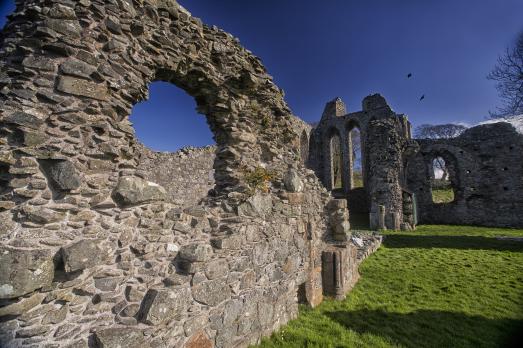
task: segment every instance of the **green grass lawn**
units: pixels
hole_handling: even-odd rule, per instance
[[[523,242],[499,240],[493,236],[523,236],[523,230],[453,226],[419,226],[416,232],[387,232],[383,246],[360,265],[361,279],[344,301],[327,300],[315,309],[301,307],[299,317],[261,343],[261,347],[500,347],[523,346]]]
[[[436,189],[438,188],[433,188],[432,191],[432,199],[434,203],[449,203],[453,201],[454,201],[454,191],[450,188],[442,188]]]

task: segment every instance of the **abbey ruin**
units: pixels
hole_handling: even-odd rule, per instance
[[[490,226],[523,227],[523,135],[506,122],[473,127],[457,138],[445,140],[414,140],[407,116],[396,114],[379,94],[364,98],[361,111],[348,113],[340,98],[329,102],[316,128],[294,116],[258,58],[241,46],[236,38],[215,27],[207,27],[173,0],[21,0],[0,36],[0,347],[247,347],[297,316],[299,303],[317,306],[326,295],[342,299],[358,280],[358,264],[381,245],[381,235],[373,232],[361,233],[350,228],[351,210],[368,216],[368,229],[413,230],[418,223],[472,224]],[[180,87],[195,98],[199,112],[206,116],[217,146],[185,149],[175,153],[155,153],[138,142],[128,117],[134,104],[147,99],[149,83],[162,80]],[[448,163],[455,200],[439,205],[430,200],[432,160],[439,155]],[[354,187],[351,132],[354,128],[360,129],[363,187]],[[340,188],[334,185],[332,144],[335,137],[341,148]]]

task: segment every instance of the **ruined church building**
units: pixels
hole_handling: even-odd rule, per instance
[[[364,98],[361,111],[350,112],[339,98],[329,102],[315,128],[294,116],[258,58],[241,46],[231,34],[203,24],[173,0],[20,0],[0,36],[0,347],[244,347],[257,342],[297,316],[299,302],[315,307],[326,295],[342,299],[357,281],[359,263],[381,245],[381,235],[372,232],[358,233],[349,223],[351,216],[362,216],[367,229],[413,230],[417,223],[466,224],[523,228],[523,135],[510,124],[502,122],[473,127],[454,139],[413,140],[407,116],[395,113],[380,94]],[[217,146],[157,154],[140,144],[128,119],[133,105],[146,99],[150,82],[167,81],[190,93],[211,128]],[[445,159],[454,196],[452,203],[432,202],[433,160],[438,157]],[[352,134],[358,128],[361,145],[361,185],[357,185]]]

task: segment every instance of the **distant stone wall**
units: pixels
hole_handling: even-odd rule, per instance
[[[214,188],[214,165],[216,146],[207,146],[209,147],[198,148],[188,147],[172,153],[166,152],[155,152],[145,148],[141,152],[140,164],[137,168],[143,172],[144,178],[160,185],[166,189],[168,201],[175,204],[185,207],[196,204],[203,198],[207,196],[210,190]]]
[[[508,227],[523,227],[523,135],[508,123],[500,122],[477,126],[469,129],[455,139],[417,140],[419,144],[419,151],[407,161],[407,183],[410,190],[416,194],[419,219],[420,223],[455,224],[463,224]],[[432,160],[439,156],[444,159],[450,173],[450,180],[454,190],[455,201],[448,203],[433,203],[431,183]]]
[[[324,112],[318,125],[311,132],[308,165],[313,168],[325,187],[338,197],[347,199],[349,210],[370,214],[370,228],[409,229],[414,227],[409,218],[403,211],[402,189],[406,187],[403,182],[403,158],[412,145],[410,141],[410,123],[405,115],[395,113],[380,94],[365,97],[362,103],[362,111],[347,113],[345,105],[341,99],[337,98],[326,104]],[[351,136],[351,130],[356,127],[360,129],[362,165],[364,188],[353,188],[353,181],[352,177],[354,163]],[[332,157],[330,141],[333,136],[339,137],[341,144],[341,174],[342,188],[334,191],[332,179]]]

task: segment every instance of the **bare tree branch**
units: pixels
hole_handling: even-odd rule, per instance
[[[446,139],[453,138],[458,136],[468,128],[464,126],[457,124],[446,124],[438,125],[426,124],[422,124],[416,128],[414,133],[416,138],[421,139]]]
[[[504,54],[498,58],[497,64],[487,77],[487,78],[496,82],[496,88],[501,99],[503,105],[499,107],[493,112],[489,112],[491,118],[509,118],[514,115],[518,115],[523,113],[523,30],[518,37],[513,48],[507,48]]]

